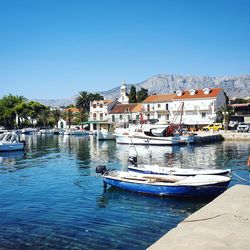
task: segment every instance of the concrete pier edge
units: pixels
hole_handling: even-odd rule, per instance
[[[147,249],[151,250],[169,249],[172,250],[195,250],[226,249],[245,250],[250,249],[250,186],[242,185],[235,185],[229,189],[202,208],[191,215],[183,221],[161,238]]]

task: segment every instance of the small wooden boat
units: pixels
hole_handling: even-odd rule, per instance
[[[23,141],[19,141],[18,135],[14,132],[7,132],[5,134],[0,142],[0,151],[8,151],[23,150],[25,145],[25,144]]]
[[[176,168],[163,167],[156,165],[129,165],[128,168],[129,171],[141,173],[145,174],[149,174],[168,175],[185,176],[204,175],[227,175],[231,173],[231,169],[188,169]]]
[[[200,198],[217,196],[226,190],[231,179],[231,178],[226,176],[210,175],[199,175],[186,177],[176,176],[147,175],[135,173],[120,171],[114,171],[110,172],[103,173],[103,179],[104,183],[115,187],[130,191],[155,195],[164,196],[187,197],[200,197]]]

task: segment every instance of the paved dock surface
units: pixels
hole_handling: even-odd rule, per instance
[[[235,185],[205,206],[187,218],[176,227],[170,231],[149,248],[151,250],[190,250],[211,250],[209,249],[218,250],[223,249],[232,250],[250,250],[250,186],[239,185]]]

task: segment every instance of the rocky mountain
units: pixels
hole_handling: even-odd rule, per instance
[[[202,89],[206,87],[211,88],[217,88],[219,87],[224,89],[227,95],[231,98],[239,97],[242,98],[250,97],[250,75],[245,75],[234,77],[225,76],[223,77],[196,76],[191,76],[169,75],[161,74],[152,77],[138,84],[134,84],[137,90],[141,90],[141,87],[148,89],[151,94],[155,93],[159,94],[166,93],[173,93],[177,90],[185,90],[194,88],[197,89]],[[108,99],[113,99],[119,97],[119,93],[120,89],[118,87],[101,93]],[[129,91],[131,85],[127,85]]]
[[[33,99],[33,100],[43,104],[47,106],[54,107],[66,107],[70,105],[70,104],[74,104],[75,102],[75,97],[69,97],[71,98],[59,99]]]
[[[231,98],[239,97],[242,98],[250,98],[250,75],[244,75],[232,77],[228,76],[220,77],[198,76],[189,76],[173,75],[159,74],[148,79],[140,83],[134,84],[137,90],[140,90],[142,87],[148,89],[150,94],[157,93],[157,94],[168,93],[173,93],[177,90],[185,90],[194,88],[197,89],[202,89],[206,87],[211,88],[217,88],[219,87],[224,89],[227,95]],[[74,97],[66,99],[42,100],[35,100],[46,105],[51,106],[66,106],[70,104],[74,104]],[[119,86],[110,90],[101,92],[101,94],[107,99],[114,99],[119,97],[120,93],[120,86]],[[131,84],[127,84],[128,91],[129,91]]]

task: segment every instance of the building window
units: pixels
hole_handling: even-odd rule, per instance
[[[139,115],[136,115],[136,120],[139,120]]]
[[[103,113],[100,113],[100,120],[103,120]]]
[[[150,109],[150,104],[147,104],[147,110],[149,113]]]
[[[170,109],[169,108],[169,105],[167,103],[166,105],[166,110]]]
[[[100,104],[100,108],[103,108],[103,104]]]
[[[201,116],[202,114],[202,118],[206,118],[206,112],[202,112]]]
[[[161,114],[158,114],[158,119],[161,119]]]
[[[161,106],[161,104],[158,104],[158,108],[162,107]]]
[[[150,114],[147,114],[147,120],[150,120]]]
[[[123,116],[121,114],[119,118],[121,119],[119,120],[122,120]]]
[[[93,104],[93,108],[96,108],[96,104]]]
[[[127,119],[129,122],[130,118],[130,115],[127,115]]]
[[[93,113],[93,120],[96,120],[96,113]]]
[[[166,119],[168,122],[169,118],[169,114],[166,114]]]
[[[112,115],[112,122],[115,122],[115,115]]]

